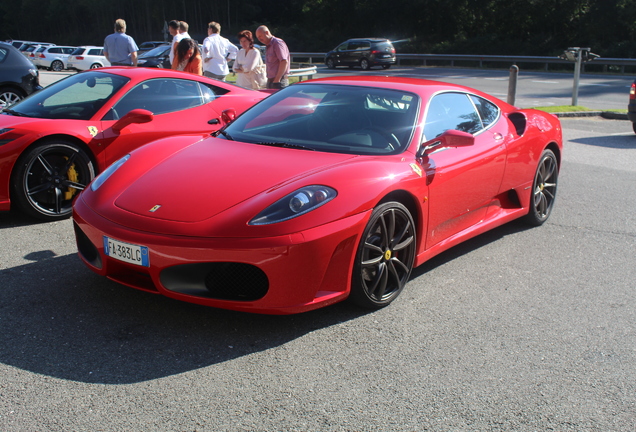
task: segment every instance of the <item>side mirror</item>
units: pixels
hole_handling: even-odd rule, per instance
[[[421,158],[432,150],[435,149],[447,147],[457,147],[472,146],[475,140],[473,135],[469,133],[456,130],[447,130],[436,138],[421,144],[416,157]]]
[[[230,123],[235,120],[236,116],[236,113],[234,109],[227,109],[222,112],[221,117],[224,123]]]
[[[127,126],[131,124],[138,124],[147,123],[153,120],[154,116],[152,112],[144,109],[133,109],[125,115],[114,124],[113,123],[112,130],[117,134]]]

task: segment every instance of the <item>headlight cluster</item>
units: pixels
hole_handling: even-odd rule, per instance
[[[96,191],[114,172],[118,169],[130,158],[130,153],[112,164],[100,174],[93,180],[90,186],[92,191]]]
[[[326,186],[318,185],[313,185],[304,187],[284,197],[265,209],[249,222],[249,225],[264,225],[276,223],[288,220],[306,213],[319,207],[336,197],[337,193],[334,189]]]

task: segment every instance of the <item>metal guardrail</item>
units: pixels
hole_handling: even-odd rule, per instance
[[[568,64],[572,65],[572,62],[557,57],[545,56],[511,56],[489,55],[464,55],[442,54],[408,54],[398,53],[396,55],[397,65],[401,65],[402,60],[407,60],[415,64],[426,66],[428,61],[443,62],[449,63],[451,67],[455,67],[455,62],[470,63],[476,63],[480,68],[484,67],[484,63],[504,63],[507,68],[513,64],[527,63],[542,64],[547,72],[549,64]],[[619,66],[621,73],[625,73],[625,66],[636,66],[636,59],[624,58],[606,58],[600,57],[587,64],[610,66]],[[292,60],[300,61],[301,60],[310,64],[317,63],[324,63],[326,53],[305,53],[300,52],[296,53],[291,53]],[[584,70],[585,64],[582,65]]]
[[[289,72],[288,77],[300,77],[299,80],[302,81],[306,76],[308,80],[311,76],[312,76],[317,73],[317,66],[313,65],[308,67],[303,67],[294,69],[290,69],[290,74]]]

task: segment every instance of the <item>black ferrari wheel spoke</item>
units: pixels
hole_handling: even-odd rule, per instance
[[[369,289],[371,296],[378,300],[382,298],[386,292],[388,277],[387,271],[387,267],[386,263],[382,263],[378,268],[378,270],[373,281],[373,283]]]
[[[81,191],[85,189],[86,185],[68,180],[67,180],[63,182],[63,186],[75,189]]]
[[[52,167],[46,159],[41,155],[40,154],[37,158],[37,159],[41,164],[47,172],[49,175],[53,175],[54,171],[53,167]]]
[[[30,196],[34,195],[47,190],[51,189],[52,185],[52,183],[50,182],[46,182],[28,190],[27,193]]]
[[[60,214],[62,208],[63,194],[60,188],[56,186],[55,191],[55,212],[56,214]]]
[[[68,171],[72,166],[77,156],[77,153],[73,153],[73,154],[69,156],[63,169],[64,172],[68,172]]]

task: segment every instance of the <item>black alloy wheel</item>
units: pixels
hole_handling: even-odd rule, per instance
[[[51,63],[50,70],[58,72],[62,71],[64,68],[62,61],[58,60],[56,60]]]
[[[64,219],[71,215],[73,199],[88,185],[95,175],[95,170],[92,162],[88,154],[76,144],[63,140],[54,140],[35,146],[25,151],[16,164],[12,178],[12,199],[23,212],[39,219],[49,221]]]
[[[90,67],[90,69],[96,69],[102,67],[102,65],[98,63],[93,63]]]
[[[375,309],[383,307],[389,304],[398,297],[408,280],[412,270],[416,253],[416,237],[415,226],[412,216],[405,206],[397,202],[387,202],[375,208],[362,236],[357,252],[354,265],[351,290],[349,300],[362,307]]]
[[[369,70],[370,66],[368,59],[364,58],[360,60],[360,65],[363,71],[364,70]]]
[[[533,184],[529,212],[525,219],[528,224],[535,226],[542,225],[549,217],[553,207],[556,196],[558,175],[559,169],[557,159],[553,151],[546,149],[542,154],[537,168]]]
[[[329,57],[326,61],[326,64],[327,68],[331,69],[335,69],[335,64],[333,58]]]

